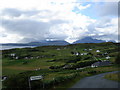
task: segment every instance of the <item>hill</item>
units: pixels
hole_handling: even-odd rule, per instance
[[[17,89],[22,87],[25,88],[23,89],[28,88],[29,83],[28,82],[28,78],[32,77],[30,76],[36,76],[41,75],[45,78],[41,80],[31,81],[31,85],[35,90],[44,88],[43,87],[43,83],[45,85],[45,89],[47,90],[51,90],[48,88],[54,88],[54,85],[57,86],[65,88],[71,84],[71,81],[73,84],[75,77],[77,81],[78,80],[83,77],[100,73],[104,72],[115,71],[113,70],[118,70],[118,67],[113,65],[115,65],[115,60],[118,54],[118,48],[119,44],[110,42],[106,43],[83,43],[66,45],[56,46],[42,46],[31,48],[19,48],[7,50],[3,50],[2,53],[2,75],[7,77],[9,78],[4,81],[3,82],[3,87],[4,85],[6,89],[13,88],[17,88]],[[92,68],[90,67],[91,65],[92,64],[99,61],[105,61],[103,60],[108,60],[114,64],[110,66],[108,66]],[[107,59],[105,58],[109,56],[111,58]],[[96,52],[98,50],[101,52]]]
[[[86,37],[80,40],[75,41],[73,44],[80,43],[98,43],[107,42],[103,40],[94,39],[91,37]]]
[[[60,41],[62,40],[58,41],[43,41],[37,42],[23,43],[10,43],[2,44],[0,45],[7,46],[43,46],[56,45],[68,45],[69,43],[65,41]]]

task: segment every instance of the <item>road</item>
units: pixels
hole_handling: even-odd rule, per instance
[[[82,79],[75,84],[72,88],[120,88],[120,83],[113,81],[102,78],[107,74],[111,73],[115,73],[119,71],[115,71],[113,72],[109,72],[101,74],[88,77]]]

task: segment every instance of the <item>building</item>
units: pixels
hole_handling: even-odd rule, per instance
[[[0,81],[5,81],[7,78],[7,76],[2,76],[2,80]]]
[[[90,52],[92,49],[89,49]]]
[[[9,55],[12,56],[13,56],[13,57],[17,54],[13,53]]]
[[[60,48],[57,48],[57,50],[60,50]]]
[[[96,50],[96,52],[100,52],[100,50]]]
[[[81,55],[88,55],[88,53],[81,53]]]
[[[105,60],[103,61],[99,61],[92,64],[91,67],[94,67],[105,66],[111,65],[111,62],[109,60]]]
[[[77,55],[77,56],[81,54],[78,52],[76,52],[75,55]]]
[[[18,55],[17,57],[16,55],[15,59],[19,59]]]
[[[73,51],[70,53],[77,56],[80,55],[80,52],[73,52]]]
[[[107,56],[106,59],[110,59],[110,56]]]
[[[82,50],[85,51],[87,51],[87,49]]]

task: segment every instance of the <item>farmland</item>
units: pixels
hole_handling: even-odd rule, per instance
[[[88,76],[105,72],[114,71],[118,71],[119,65],[116,64],[116,59],[118,55],[119,51],[118,52],[119,44],[115,43],[107,42],[109,43],[89,43],[77,44],[62,46],[45,46],[30,48],[19,48],[7,50],[3,50],[2,53],[2,75],[9,77],[4,81],[3,82],[3,89],[6,88],[27,88],[29,87],[28,83],[28,79],[30,76],[34,76],[41,75],[45,78],[43,80],[33,81],[32,82],[32,88],[35,88],[36,90],[40,88],[50,89],[55,88],[68,88],[74,84],[76,82],[82,78]],[[91,67],[91,63],[92,64],[99,61],[103,61],[105,60],[109,60],[111,63],[111,65],[93,68]],[[43,88],[43,83],[46,86],[44,87]],[[105,58],[108,57],[109,55],[109,58]],[[99,50],[99,52],[96,51]],[[70,79],[71,81],[71,82],[69,81]],[[65,83],[68,82],[70,83]]]

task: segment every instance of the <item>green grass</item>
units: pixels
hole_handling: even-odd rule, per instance
[[[115,81],[120,82],[120,79],[119,75],[120,77],[120,72],[118,73],[114,73],[105,75],[104,79],[105,78],[106,79]]]
[[[82,78],[94,74],[88,74],[88,72],[96,71],[97,73],[95,74],[101,73],[113,71],[117,71],[118,70],[116,65],[100,67],[96,68],[87,68],[83,70],[78,70],[62,69],[52,70],[48,68],[51,66],[61,66],[67,64],[67,65],[71,64],[75,64],[74,65],[80,62],[86,62],[90,60],[94,60],[93,56],[94,57],[98,60],[100,59],[104,61],[106,56],[95,57],[98,53],[95,51],[99,49],[101,52],[99,53],[105,53],[106,51],[110,51],[109,54],[113,57],[109,60],[114,63],[118,52],[116,52],[117,47],[115,44],[111,43],[102,43],[98,44],[79,44],[63,46],[46,46],[31,48],[14,49],[8,50],[3,50],[2,66],[2,70],[3,70],[2,74],[9,77],[9,76],[16,75],[22,75],[19,73],[28,73],[25,75],[32,76],[41,75],[45,75],[44,81],[50,81],[54,79],[52,78],[63,77],[68,77],[75,74],[76,73],[81,74],[76,77],[67,81],[64,82],[58,85],[56,85],[56,88],[61,88],[59,87],[66,88],[71,87],[71,86]],[[80,56],[79,56],[81,59],[75,62],[70,63],[67,61],[71,60],[75,61],[76,58],[77,60],[76,56],[71,54],[71,52],[77,52],[84,53],[84,52],[88,53],[92,53],[92,55]],[[10,54],[12,53],[16,53],[17,56],[21,57],[32,56],[34,59],[25,60],[24,58],[22,59],[18,59],[18,60],[10,58]],[[87,48],[87,49],[92,48],[93,50],[91,51],[82,51]],[[40,67],[40,70],[39,71],[35,71],[35,69],[39,69]],[[35,58],[35,57],[40,56],[40,58]],[[60,50],[57,50],[57,48],[60,48]],[[91,57],[90,58],[86,59],[87,57]],[[26,62],[28,63],[23,63]]]

